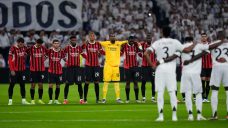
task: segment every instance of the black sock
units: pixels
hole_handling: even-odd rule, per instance
[[[50,101],[51,99],[52,101],[53,92],[53,88],[49,88],[48,91]]]
[[[65,84],[64,93],[64,99],[67,99],[69,90],[69,84]]]
[[[197,114],[201,114],[201,111],[199,110],[197,110]]]
[[[85,83],[84,88],[84,100],[87,101],[87,97],[89,84]]]
[[[40,101],[41,99],[42,101],[43,92],[43,88],[39,88],[38,91]]]
[[[146,82],[147,81],[142,81],[141,84],[142,82],[141,87],[142,98],[143,97],[145,97],[145,93],[146,87],[145,88]]]
[[[126,83],[125,92],[126,92],[126,96],[127,100],[131,99],[129,98],[130,92],[130,83]]]
[[[135,96],[136,100],[138,100],[138,98],[139,88],[134,88]]]
[[[182,97],[184,101],[185,99],[185,93],[182,93]]]
[[[177,97],[177,91],[175,91],[176,95]]]
[[[194,100],[196,97],[196,95],[194,93],[193,96]]]
[[[202,91],[203,89],[202,96],[203,100],[205,97],[206,88],[205,87],[205,82],[207,81],[203,80],[202,81]]]
[[[78,84],[78,90],[80,98],[81,99],[83,99],[83,93],[82,84]]]
[[[20,91],[22,98],[25,98],[26,92],[25,87],[25,83],[20,83]]]
[[[208,99],[208,96],[210,92],[210,88],[209,81],[206,81],[206,93],[205,98]]]
[[[155,84],[154,77],[151,82],[152,86],[152,97],[155,97],[156,92],[155,91]]]
[[[99,101],[99,83],[95,83],[95,88],[96,100]]]
[[[30,88],[30,92],[31,100],[34,100],[35,90],[34,88]]]
[[[60,92],[60,87],[57,87],[55,91],[55,100],[58,100]]]
[[[13,89],[15,85],[15,83],[10,83],[10,85],[8,89],[8,95],[9,99],[12,99],[13,93]]]

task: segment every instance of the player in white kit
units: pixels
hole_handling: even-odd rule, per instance
[[[150,60],[149,56],[150,52],[151,52],[155,51],[157,60],[159,60],[160,64],[160,65],[157,66],[155,73],[155,88],[158,96],[157,97],[157,101],[159,117],[155,120],[158,121],[163,121],[164,119],[163,115],[164,97],[164,93],[166,87],[168,91],[169,92],[171,105],[173,111],[172,118],[173,121],[177,121],[176,111],[177,109],[177,98],[175,92],[177,90],[176,71],[176,60],[171,61],[166,63],[164,63],[164,59],[175,54],[177,51],[184,52],[191,52],[195,45],[192,45],[187,48],[184,48],[184,47],[179,41],[175,39],[169,38],[170,34],[171,31],[169,27],[164,27],[162,31],[164,37],[156,41],[148,48],[144,54],[146,56],[148,63],[152,66],[151,60]]]
[[[197,116],[197,120],[207,120],[201,115],[202,111],[202,86],[201,79],[200,75],[202,66],[202,59],[200,56],[200,58],[187,65],[182,64],[182,71],[181,82],[180,91],[181,93],[185,93],[185,102],[187,110],[189,115],[188,120],[194,120],[194,118],[192,112],[192,101],[191,96],[192,98],[192,93],[196,95],[196,104]],[[211,45],[200,43],[197,44],[194,48],[191,53],[182,53],[181,56],[182,62],[188,61],[189,60],[193,58],[194,56],[199,54],[203,52],[204,51],[210,50],[220,45],[221,45],[221,41],[216,41],[218,42],[214,43]],[[193,38],[191,37],[187,37],[185,40],[186,43],[183,45],[186,47],[191,46],[193,43]]]
[[[211,51],[212,56],[212,60],[213,64],[211,77],[210,84],[210,85],[212,89],[211,101],[212,113],[212,118],[210,119],[218,119],[217,115],[218,97],[218,91],[221,83],[224,87],[226,92],[226,96],[227,114],[226,119],[228,119],[228,40],[226,39],[225,38],[225,33],[224,31],[220,31],[219,33],[218,31],[218,37],[221,41],[222,39],[223,44]]]

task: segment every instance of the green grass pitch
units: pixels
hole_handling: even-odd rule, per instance
[[[79,99],[76,85],[70,87],[69,98],[70,105],[29,105],[27,106],[21,105],[21,99],[19,91],[19,85],[15,86],[13,100],[13,106],[8,106],[8,85],[4,84],[0,84],[0,128],[64,128],[105,128],[103,127],[112,128],[158,128],[204,128],[228,128],[228,122],[225,118],[226,114],[226,97],[224,89],[220,87],[219,98],[219,103],[218,110],[219,120],[215,121],[187,121],[188,114],[187,116],[186,108],[184,103],[179,103],[177,112],[178,116],[178,122],[171,122],[171,108],[169,100],[169,96],[165,92],[165,101],[164,112],[165,122],[155,122],[157,115],[157,105],[150,102],[151,94],[151,88],[150,84],[147,84],[147,102],[144,104],[136,104],[134,101],[134,93],[132,85],[131,88],[131,104],[115,104],[115,95],[113,85],[109,85],[108,95],[107,100],[107,104],[95,104],[95,98],[94,85],[90,84],[88,96],[88,104],[82,105],[79,104]],[[203,103],[203,115],[208,118],[211,116],[211,108],[210,103]],[[44,86],[44,92],[43,99],[47,104],[48,100],[48,87],[46,83]],[[121,98],[125,101],[125,94],[124,83],[121,83]],[[26,84],[26,91],[27,99],[30,103],[30,96],[29,91],[30,85]],[[59,100],[62,102],[63,100],[63,91],[64,85],[61,85],[61,91]],[[100,98],[102,98],[102,84],[100,84]],[[194,117],[196,118],[195,104],[194,106]],[[37,90],[35,95],[37,100],[38,95]],[[178,93],[179,100],[182,96]],[[140,97],[141,99],[141,92]]]

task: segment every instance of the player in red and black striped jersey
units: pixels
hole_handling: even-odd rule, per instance
[[[152,37],[151,34],[148,33],[147,36],[147,38],[145,42],[142,42],[143,51],[141,56],[143,57],[142,60],[142,79],[141,83],[142,82],[141,88],[142,98],[143,96],[142,102],[145,103],[146,99],[145,95],[146,87],[146,82],[149,81],[151,82],[152,87],[151,91],[152,89],[152,96],[151,100],[152,102],[156,102],[155,99],[155,73],[154,68],[153,70],[147,61],[145,56],[143,56],[143,54],[146,50],[149,46],[150,47],[152,41]],[[153,52],[149,54],[151,55],[150,56],[152,63],[156,63],[156,57],[154,52]]]
[[[67,65],[66,72],[66,82],[64,90],[64,100],[63,104],[68,104],[68,100],[67,99],[69,90],[69,86],[75,83],[76,84],[78,85],[78,90],[80,98],[80,103],[83,104],[84,104],[83,95],[82,83],[84,75],[81,69],[80,68],[80,55],[82,55],[85,59],[86,57],[87,56],[83,53],[82,48],[82,47],[77,44],[76,41],[77,41],[76,36],[71,36],[70,39],[70,43],[69,45],[65,47],[64,51],[66,58],[65,56],[66,62],[66,67]]]
[[[12,105],[12,102],[13,90],[16,83],[19,83],[20,86],[20,90],[22,98],[22,104],[31,104],[27,102],[25,98],[26,94],[25,87],[25,82],[26,78],[25,73],[26,68],[25,65],[26,53],[27,47],[24,46],[24,40],[23,38],[19,38],[18,40],[17,38],[17,43],[11,47],[9,53],[8,60],[10,71],[10,85],[8,89],[9,101],[8,105]]]
[[[35,92],[35,86],[37,82],[39,87],[38,91],[39,97],[39,101],[37,101],[41,104],[44,104],[43,100],[42,102],[43,90],[43,81],[45,76],[44,75],[45,70],[44,63],[45,59],[46,61],[47,55],[47,49],[41,44],[43,44],[43,40],[42,39],[38,39],[37,41],[36,39],[36,44],[31,47],[28,49],[28,53],[30,56],[30,77],[31,87],[30,91],[31,99],[32,99],[31,104],[35,104],[34,98]]]
[[[85,77],[84,94],[84,102],[87,103],[87,96],[89,84],[90,82],[94,82],[96,98],[96,103],[100,102],[99,101],[99,86],[100,72],[99,55],[100,57],[102,53],[104,56],[104,50],[102,48],[101,44],[99,42],[95,41],[95,34],[92,32],[90,32],[89,35],[89,41],[86,42],[82,47],[85,52],[85,53],[87,56],[85,66]]]
[[[138,45],[135,41],[135,37],[134,36],[130,36],[129,39],[129,43],[123,45],[121,50],[121,54],[123,54],[125,58],[124,61],[124,67],[126,83],[125,89],[126,95],[126,103],[129,103],[130,97],[129,99],[130,91],[130,82],[133,81],[134,85],[134,89],[136,101],[138,103],[140,102],[138,98],[139,89],[138,86],[138,82],[140,75],[139,71],[137,67],[138,67],[137,56],[138,53],[139,55],[140,49],[139,51]]]
[[[48,104],[52,104],[53,102],[52,98],[53,92],[53,85],[55,82],[56,86],[55,95],[55,99],[54,104],[61,104],[58,100],[59,95],[60,91],[60,85],[62,82],[62,71],[61,58],[62,60],[65,56],[64,53],[61,49],[60,46],[60,42],[57,40],[53,40],[52,43],[52,47],[48,50],[49,66],[48,73],[49,71],[49,88],[48,92],[49,94],[49,98],[50,100]]]
[[[211,102],[208,99],[209,91],[210,93],[210,88],[209,84],[212,68],[212,60],[211,55],[209,50],[208,53],[209,54],[207,54],[202,57],[202,67],[201,76],[202,82],[203,92],[202,94],[203,98],[203,102]],[[210,43],[208,41],[208,37],[206,33],[202,33],[201,36],[201,43],[206,44]]]

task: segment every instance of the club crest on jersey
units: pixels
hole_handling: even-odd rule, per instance
[[[99,77],[99,72],[96,72],[95,75],[95,77]]]

